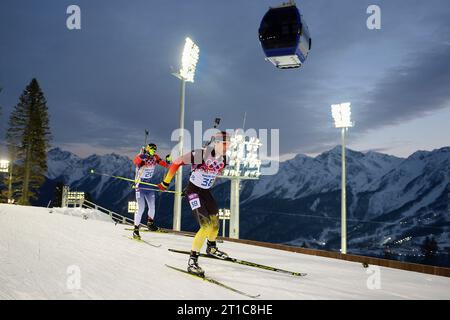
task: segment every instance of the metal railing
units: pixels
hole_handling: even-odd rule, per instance
[[[133,225],[134,223],[133,219],[131,219],[115,212],[111,210],[105,208],[85,199],[84,200],[81,205],[81,207],[85,207],[84,208],[96,210],[103,213],[108,214],[111,218],[113,220],[120,223]]]

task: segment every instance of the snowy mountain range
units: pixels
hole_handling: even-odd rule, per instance
[[[431,151],[418,151],[405,159],[376,152],[363,153],[347,149],[347,184],[348,252],[381,256],[393,254],[397,258],[415,261],[420,259],[420,247],[426,236],[433,236],[438,243],[441,263],[448,264],[450,240],[450,146]],[[280,163],[279,173],[272,176],[263,176],[260,180],[242,182],[241,193],[240,237],[249,239],[290,244],[338,251],[340,247],[341,150],[339,146],[314,157],[299,154],[293,159]],[[135,198],[130,183],[88,173],[93,169],[97,172],[133,178],[134,169],[130,158],[113,154],[100,156],[93,155],[83,159],[69,152],[56,148],[49,151],[47,177],[50,182],[62,181],[73,189],[88,192],[96,203],[121,213],[126,213],[127,203]],[[168,194],[164,194],[157,201],[157,222],[162,226],[171,227],[173,198]],[[217,184],[213,190],[220,207],[229,207],[229,182]],[[188,207],[184,204],[182,222],[182,230],[194,230],[196,225]],[[156,173],[155,182],[159,182],[164,172],[161,168]],[[183,174],[187,175],[189,170],[185,169]],[[51,182],[45,187],[50,188]]]
[[[448,263],[450,208],[450,148],[446,147],[429,152],[418,151],[406,159],[399,158],[375,152],[363,153],[347,150],[347,165],[348,245],[350,251],[354,253],[367,253],[367,251],[380,255],[394,251],[398,254],[414,257],[420,256],[420,247],[426,236],[434,236]],[[253,220],[257,219],[261,222],[246,236],[267,241],[276,237],[276,242],[286,242],[297,245],[305,244],[311,247],[338,250],[340,246],[340,181],[341,177],[340,156],[340,146],[313,158],[301,155],[280,165],[280,173],[272,177],[263,177],[259,182],[249,182],[244,185],[242,194],[247,196],[243,202],[241,219]],[[275,236],[273,229],[285,228]]]

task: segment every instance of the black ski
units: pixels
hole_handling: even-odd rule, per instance
[[[261,295],[252,295],[236,289],[226,285],[210,277],[204,276],[203,277],[189,272],[185,270],[172,266],[166,264],[167,267],[172,269],[186,274],[202,280],[206,281],[210,283],[215,284],[221,287],[229,290],[236,293],[243,295],[247,297],[254,298],[254,299],[259,297]]]
[[[132,237],[124,235],[123,236],[131,240],[133,240],[137,242],[143,243],[153,247],[157,247],[155,248],[161,247],[161,244],[154,244],[144,240],[140,239],[136,239]]]
[[[168,232],[170,231],[160,229],[156,231],[152,231],[147,229],[141,229],[138,231],[143,232],[158,233],[171,234],[175,234],[176,236],[176,233]],[[181,233],[180,235],[188,237],[194,237],[195,235]],[[134,229],[132,228],[125,228],[125,230],[130,231],[134,231]]]
[[[225,259],[220,259],[213,256],[201,253],[200,256],[203,257],[235,263],[257,268],[276,272],[290,275],[295,276],[306,276],[307,274],[305,273],[295,272],[277,268],[260,264],[229,257]],[[186,254],[190,254],[190,251],[179,250],[173,249],[168,249],[169,251],[177,253]]]
[[[161,233],[169,233],[168,231],[160,229],[155,231],[153,231],[146,229],[141,229],[138,231],[142,232],[146,232]],[[125,228],[125,230],[130,231],[134,231],[134,228]]]

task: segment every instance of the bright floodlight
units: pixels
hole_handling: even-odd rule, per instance
[[[199,57],[199,47],[188,37],[186,40],[183,53],[182,60],[182,67],[180,70],[180,74],[182,78],[186,81],[190,82],[194,82],[195,71],[196,67]]]
[[[231,210],[229,209],[221,209],[223,208],[219,209],[219,219],[222,220],[226,219],[230,219],[231,214]]]
[[[76,192],[68,191],[67,193],[66,204],[69,205],[77,205],[81,206],[83,203],[85,199],[85,193],[83,192]]]
[[[68,193],[67,197],[68,201],[80,201],[85,199],[85,193],[83,192],[68,192]]]
[[[9,170],[9,160],[0,160],[0,172],[5,172],[6,174]]]
[[[230,140],[230,144],[227,151],[227,155],[229,159],[227,170],[224,170],[223,177],[255,178],[259,177],[259,174],[261,165],[261,161],[258,157],[258,148],[262,145],[259,139],[255,137],[247,137],[240,134],[233,135]]]
[[[334,119],[336,129],[337,128],[348,128],[353,126],[352,122],[351,121],[351,104],[349,103],[342,103],[340,104],[334,104],[331,106],[333,119]]]
[[[129,201],[128,204],[128,213],[134,214],[136,213],[138,208],[137,203],[136,201]]]

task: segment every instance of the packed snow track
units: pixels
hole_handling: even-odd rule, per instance
[[[0,204],[0,299],[250,299],[215,285],[167,268],[165,264],[185,269],[187,262],[187,255],[169,252],[169,248],[190,250],[192,238],[175,234],[142,233],[143,240],[162,245],[158,249],[129,239],[123,235],[130,235],[123,225],[113,223],[102,213],[84,209],[43,208]],[[364,268],[358,263],[344,261],[277,250],[225,241],[219,246],[232,257],[294,271],[308,273],[306,277],[297,277],[201,257],[200,263],[207,275],[229,286],[254,295],[259,294],[261,299],[450,299],[450,278],[436,276],[381,267]]]

